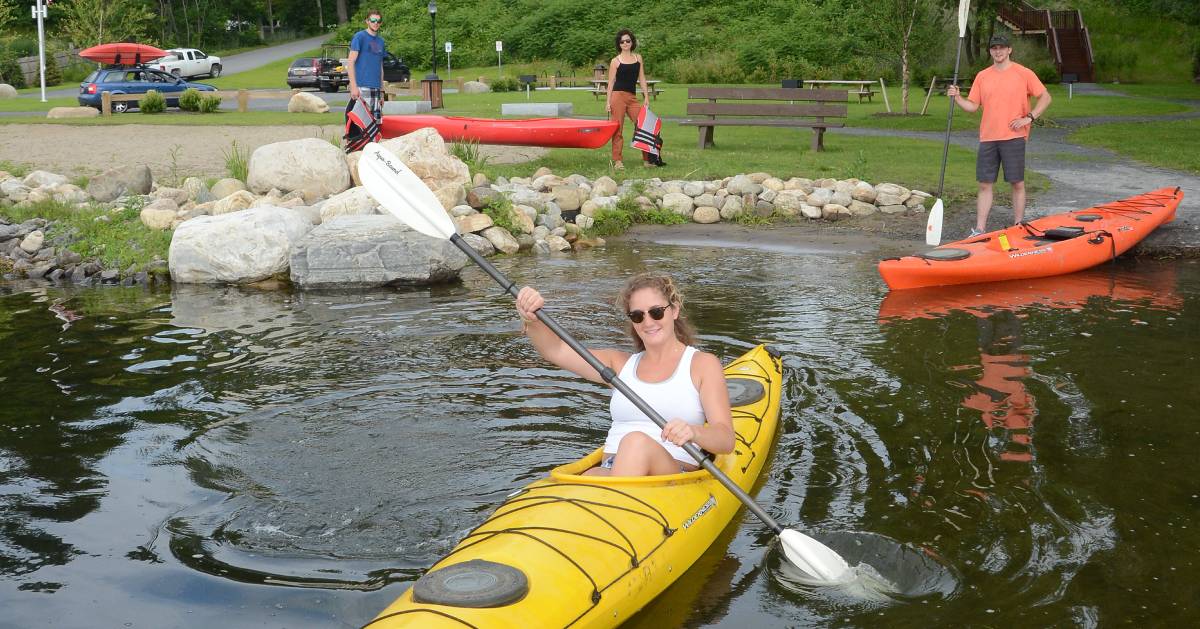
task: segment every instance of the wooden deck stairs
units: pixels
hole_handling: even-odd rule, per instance
[[[1094,67],[1093,52],[1089,34],[1079,10],[1057,10],[1039,9],[1023,1],[1003,5],[998,9],[997,19],[1017,35],[1043,37],[1058,70],[1061,79],[1067,81],[1094,82]]]

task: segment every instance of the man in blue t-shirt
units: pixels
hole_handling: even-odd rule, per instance
[[[353,122],[351,114],[357,105],[368,110],[376,123],[381,119],[383,98],[382,87],[382,62],[386,51],[384,39],[379,34],[382,23],[382,17],[378,9],[368,9],[366,21],[366,29],[355,34],[351,41],[348,62],[349,83],[351,100],[347,109],[347,124],[348,134]],[[378,139],[371,136],[368,141]],[[355,101],[361,101],[360,105]],[[350,146],[348,139],[348,151]]]

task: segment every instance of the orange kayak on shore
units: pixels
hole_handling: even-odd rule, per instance
[[[428,115],[383,115],[380,132],[384,138],[398,137],[426,127],[434,128],[446,142],[466,141],[487,144],[534,146],[557,148],[598,148],[608,143],[616,131],[618,123],[611,121],[562,118],[508,119],[489,119]]]
[[[1045,277],[1080,271],[1115,258],[1134,246],[1159,226],[1173,220],[1183,194],[1181,188],[1165,188],[1089,208],[1039,218],[1006,228],[944,245],[920,254],[882,260],[878,266],[879,273],[891,290]]]

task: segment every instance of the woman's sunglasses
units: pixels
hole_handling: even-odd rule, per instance
[[[623,44],[632,43],[632,40],[630,39],[623,39],[619,42]]]
[[[647,312],[653,320],[662,320],[666,311],[670,306],[670,305],[650,307],[646,313],[641,310],[635,310],[627,312],[627,315],[632,322],[637,323],[642,323]]]

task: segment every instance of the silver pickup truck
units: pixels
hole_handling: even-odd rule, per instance
[[[205,75],[215,78],[220,76],[222,68],[220,57],[207,55],[198,49],[186,48],[167,49],[168,55],[152,63],[152,66],[181,78],[187,78]]]

